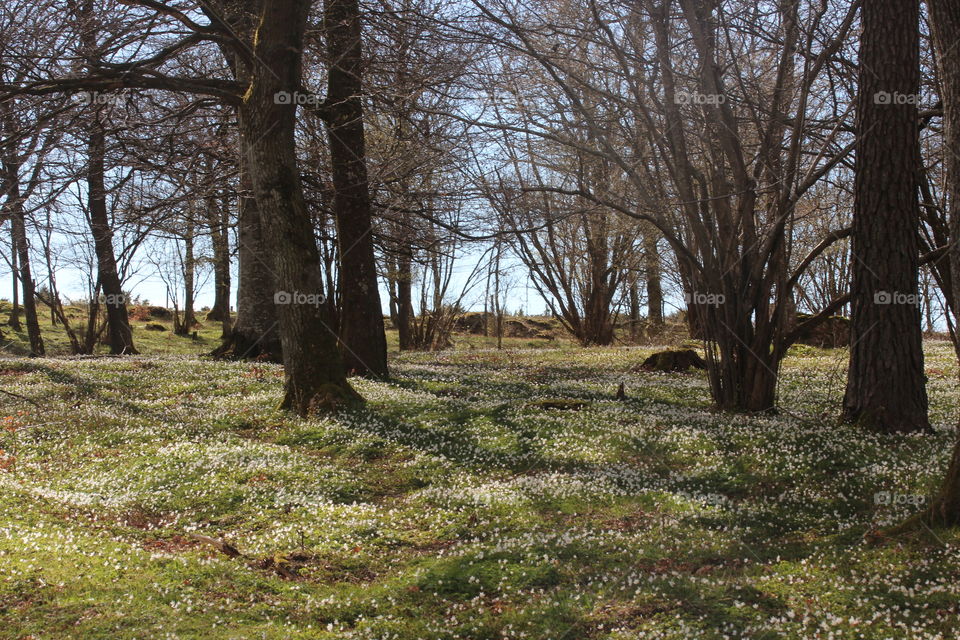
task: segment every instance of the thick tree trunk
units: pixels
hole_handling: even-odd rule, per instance
[[[613,327],[605,284],[600,287],[593,289],[586,302],[582,324],[582,333],[578,338],[583,346],[607,346],[613,342]]]
[[[88,158],[87,176],[88,222],[92,236],[97,264],[97,285],[104,298],[104,304],[107,314],[107,326],[111,351],[115,355],[136,353],[127,311],[127,304],[119,275],[113,244],[113,237],[107,205],[104,173],[105,169],[106,136],[99,108],[94,110],[88,123],[90,130],[87,146]],[[84,53],[92,59],[101,54],[96,39],[96,34],[99,28],[94,2],[85,0],[75,7],[82,24],[80,39]],[[91,316],[86,340],[91,352],[98,338],[95,334],[98,301],[91,300]]]
[[[276,362],[282,362],[282,353],[277,312],[273,297],[275,289],[271,255],[266,246],[259,209],[254,195],[247,154],[249,149],[248,132],[254,136],[250,141],[272,132],[260,132],[244,126],[244,109],[238,110],[239,126],[238,130],[240,153],[239,163],[238,242],[238,286],[236,323],[224,334],[222,344],[211,353],[215,357],[237,359],[264,359]],[[211,0],[208,16],[214,21],[225,20],[231,30],[249,46],[253,48],[253,33],[262,11],[263,2],[259,0]],[[228,45],[222,45],[221,50],[237,80],[246,86],[253,82],[252,67]],[[227,233],[226,216],[222,225],[223,234]],[[229,299],[229,281],[223,282]],[[226,268],[229,277],[229,253]],[[203,3],[202,8],[207,12],[207,5]]]
[[[112,241],[113,237],[107,208],[104,175],[105,135],[102,127],[95,114],[88,144],[88,166],[87,181],[90,230],[93,236],[97,265],[98,278],[102,289],[108,321],[108,331],[111,354],[136,354],[127,309],[127,303],[119,275]]]
[[[326,123],[328,131],[334,193],[334,210],[337,223],[342,304],[340,320],[340,340],[344,363],[348,371],[381,377],[388,376],[386,344],[373,245],[371,204],[367,177],[361,79],[362,59],[360,10],[357,0],[326,0],[324,17],[329,61]]]
[[[304,200],[295,146],[296,105],[277,98],[283,92],[293,93],[300,89],[303,37],[310,0],[275,0],[264,6],[255,41],[255,56],[262,64],[254,65],[252,82],[241,108],[241,122],[257,204],[262,218],[262,229],[271,255],[276,288],[274,295],[278,315],[285,373],[284,407],[301,414],[358,401],[359,397],[346,380],[335,334],[326,322],[320,259],[311,218]]]
[[[605,221],[591,220],[585,225],[588,230],[587,246],[590,268],[590,290],[584,305],[584,316],[582,320],[583,333],[580,337],[581,344],[604,346],[611,344],[614,336],[613,325],[610,309],[615,287],[610,275],[611,271],[608,261],[609,253],[607,230]]]
[[[271,257],[266,245],[260,213],[256,200],[252,195],[252,187],[246,159],[241,158],[241,189],[238,220],[238,274],[237,313],[236,322],[220,346],[212,353],[216,357],[235,359],[264,359],[275,362],[283,362],[277,310],[272,294],[276,289]],[[244,127],[240,126],[241,145],[245,139]]]
[[[844,405],[844,418],[879,433],[929,431],[918,288],[919,250],[919,119],[915,100],[919,87],[919,0],[870,0],[861,7],[862,30],[860,49],[859,94],[857,98],[855,188],[852,242],[853,266],[851,340],[850,362]]]

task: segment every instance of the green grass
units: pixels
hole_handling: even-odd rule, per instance
[[[146,354],[197,355],[210,352],[219,344],[222,331],[220,322],[204,322],[205,312],[196,312],[201,324],[195,328],[198,337],[174,335],[172,318],[158,318],[132,313],[131,320],[134,342],[138,350]],[[21,329],[15,330],[6,324],[12,309],[10,301],[0,300],[0,317],[3,323],[0,327],[3,337],[0,341],[0,354],[25,355],[29,353],[29,342],[22,310],[20,315]],[[60,324],[53,324],[49,308],[41,304],[38,310],[42,338],[48,355],[70,355],[70,343],[66,332]],[[67,306],[65,312],[72,327],[78,331],[85,326],[87,314],[85,307],[77,306]],[[98,344],[95,351],[99,354],[109,354],[108,344]],[[148,323],[165,327],[163,331],[147,330]]]
[[[198,357],[211,344],[137,331],[142,346],[160,353],[121,359],[1,359],[0,388],[38,403],[0,395],[0,638],[551,638],[555,640],[651,638],[951,638],[960,627],[958,531],[943,531],[881,547],[865,544],[864,533],[911,513],[905,497],[930,495],[947,461],[958,400],[955,359],[947,343],[929,343],[927,364],[935,437],[871,436],[836,424],[846,353],[798,348],[785,364],[780,396],[789,413],[758,418],[710,413],[703,374],[629,373],[651,350],[637,348],[472,350],[394,355],[391,382],[354,381],[370,403],[365,410],[302,420],[277,412],[283,373],[276,365],[216,362]],[[192,534],[226,539],[247,557],[230,559]],[[619,382],[626,382],[627,401],[613,399]]]
[[[135,306],[130,314],[135,346],[143,354],[198,355],[210,353],[220,344],[222,326],[220,322],[205,320],[206,312],[196,312],[199,325],[195,327],[196,337],[191,334],[183,336],[173,334],[173,323],[170,317],[152,317],[138,311]],[[5,323],[10,317],[12,306],[8,300],[0,300],[0,336],[0,354],[20,356],[30,354],[29,341],[25,325],[16,331]],[[47,355],[67,355],[71,354],[69,338],[61,324],[53,324],[49,308],[41,304],[39,308],[41,331]],[[574,348],[570,339],[562,336],[562,330],[556,321],[549,321],[553,329],[560,337],[556,339],[532,337],[525,338],[505,336],[501,341],[505,349],[553,348]],[[455,334],[452,338],[455,350],[479,350],[494,349],[498,346],[496,337],[470,334]],[[87,310],[82,306],[67,306],[64,311],[73,328],[77,331],[86,324]],[[396,331],[387,330],[388,350],[393,353],[399,352],[399,338]],[[96,354],[109,354],[109,346],[105,344],[97,344]],[[159,325],[163,327],[162,331],[148,329],[147,325]],[[20,319],[23,326],[24,318],[21,310]]]

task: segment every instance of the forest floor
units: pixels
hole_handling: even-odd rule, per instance
[[[0,638],[524,638],[556,640],[650,638],[954,638],[960,626],[960,531],[937,531],[879,545],[865,542],[865,533],[909,515],[937,485],[956,433],[957,367],[950,345],[928,341],[927,369],[935,436],[872,436],[835,422],[844,382],[845,352],[796,347],[784,366],[778,416],[712,414],[703,372],[684,374],[633,373],[650,348],[468,350],[394,357],[391,382],[354,381],[369,403],[365,410],[302,420],[277,412],[283,373],[277,365],[214,362],[195,355],[154,354],[129,358],[0,358],[0,389],[21,396],[0,395]],[[227,542],[243,556],[231,557],[198,535]],[[627,401],[613,399],[619,382],[626,382]]]

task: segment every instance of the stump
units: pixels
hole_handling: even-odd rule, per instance
[[[640,370],[649,371],[674,372],[685,372],[691,367],[699,369],[707,369],[707,364],[696,352],[691,349],[685,350],[670,350],[656,353],[647,358],[639,367]]]

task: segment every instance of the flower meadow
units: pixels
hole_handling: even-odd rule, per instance
[[[837,423],[847,353],[798,346],[785,362],[779,394],[782,412],[764,417],[712,413],[704,373],[633,373],[652,349],[626,348],[481,350],[404,354],[393,359],[391,381],[352,380],[369,402],[360,410],[302,419],[279,412],[283,371],[275,364],[218,362],[195,356],[154,355],[129,358],[4,359],[0,368],[0,409],[0,638],[297,638],[436,639],[821,638],[825,639],[954,638],[960,633],[960,531],[924,531],[905,539],[879,539],[875,532],[915,512],[937,487],[956,435],[957,367],[950,344],[930,342],[926,361],[934,436],[877,436]],[[622,381],[628,398],[614,398]]]

